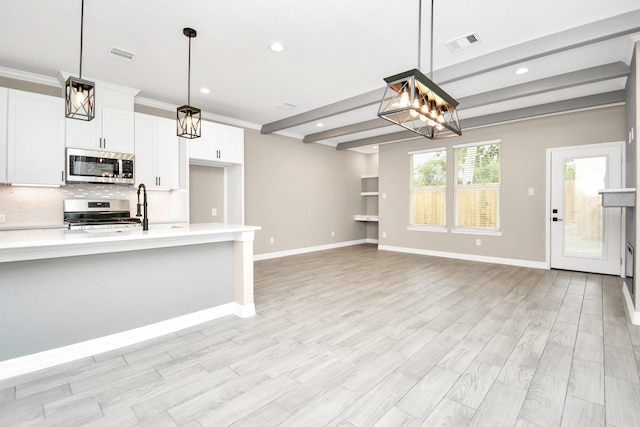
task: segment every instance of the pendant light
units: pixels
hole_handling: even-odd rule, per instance
[[[418,64],[418,69],[414,69],[385,78],[387,86],[378,112],[378,116],[413,132],[430,139],[434,139],[454,136],[462,134],[456,109],[458,102],[432,81],[433,75],[433,8],[434,0],[431,1],[431,71],[429,79],[420,70],[421,42],[422,1],[419,0]]]
[[[188,78],[188,100],[187,105],[180,106],[177,110],[177,136],[190,139],[201,137],[201,110],[198,108],[190,106],[190,76],[191,54],[191,39],[197,36],[196,30],[189,28],[184,28],[183,33],[189,40]]]
[[[82,68],[83,36],[84,6],[84,0],[82,0],[81,11],[80,48],[80,56],[79,77],[70,77],[66,80],[65,87],[65,116],[68,118],[90,121],[95,117],[95,83],[82,79]]]

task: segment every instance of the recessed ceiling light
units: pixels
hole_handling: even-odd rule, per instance
[[[210,93],[210,89],[204,87],[200,89],[200,92],[204,94],[208,94]]]
[[[378,150],[378,146],[377,145],[373,145],[375,146],[372,146],[373,151],[374,150]]]
[[[320,122],[315,125],[318,127],[323,127],[324,125],[324,124]]]
[[[269,47],[271,51],[276,52],[281,52],[285,50],[285,47],[282,43],[278,42],[273,42]]]
[[[515,71],[516,74],[521,75],[526,73],[530,70],[528,68],[524,67],[520,68]]]

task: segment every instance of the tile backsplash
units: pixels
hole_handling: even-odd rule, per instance
[[[112,185],[88,184],[69,184],[63,187],[56,188],[44,187],[28,187],[0,185],[0,214],[5,214],[6,222],[0,224],[0,229],[5,229],[43,227],[63,227],[63,200],[76,198],[97,199],[129,199],[132,215],[135,215],[137,196],[135,187]],[[187,222],[187,207],[188,201],[185,191],[148,191],[149,217],[151,222]]]

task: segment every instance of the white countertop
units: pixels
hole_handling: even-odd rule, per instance
[[[209,224],[151,224],[148,231],[144,231],[140,228],[119,230],[89,230],[43,229],[0,231],[0,262],[19,261],[126,251],[229,241],[253,241],[255,231],[261,229],[257,226],[211,223]]]

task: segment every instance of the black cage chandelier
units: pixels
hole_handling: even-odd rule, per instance
[[[431,1],[431,66],[430,79],[420,72],[421,42],[422,0],[419,0],[418,65],[418,69],[414,69],[385,78],[387,86],[378,112],[378,116],[429,139],[435,139],[456,136],[462,133],[456,109],[458,102],[432,81],[433,75],[433,8],[434,0]]]
[[[197,36],[196,30],[189,28],[184,28],[183,33],[189,40],[188,78],[188,99],[187,104],[177,108],[177,136],[190,139],[199,138],[201,135],[201,110],[190,105],[190,76],[191,54],[191,39]]]
[[[80,50],[80,56],[79,77],[70,77],[66,80],[65,87],[65,116],[68,118],[90,121],[95,117],[95,83],[82,79],[83,32],[84,10],[84,0],[82,0],[81,11]]]

